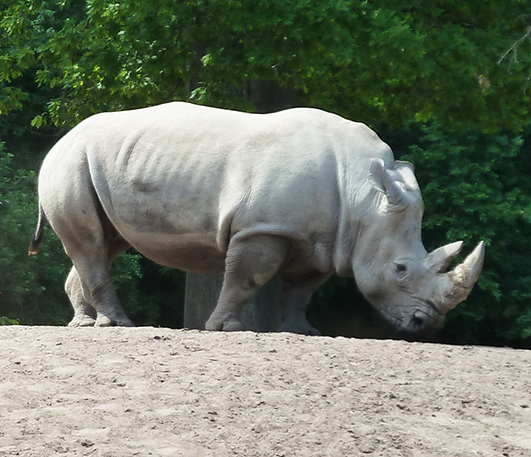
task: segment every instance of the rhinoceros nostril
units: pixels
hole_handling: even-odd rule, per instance
[[[422,313],[416,312],[411,319],[411,325],[415,328],[417,329],[422,327],[423,326],[424,326],[426,320],[426,316]]]

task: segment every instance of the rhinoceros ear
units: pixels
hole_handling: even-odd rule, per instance
[[[370,165],[370,172],[372,180],[376,188],[385,194],[384,178],[385,172],[385,164],[383,160],[378,158],[372,158]]]
[[[371,159],[371,163],[370,168],[371,176],[376,188],[386,194],[389,204],[401,207],[406,206],[408,201],[405,184],[399,181],[395,180],[390,171],[386,168],[383,160],[378,158],[379,159]]]
[[[413,190],[420,191],[419,186],[415,176],[415,168],[413,164],[409,162],[405,161],[399,161],[395,161],[395,165],[402,178],[407,185],[407,187]]]

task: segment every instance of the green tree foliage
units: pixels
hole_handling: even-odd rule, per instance
[[[529,94],[526,85],[531,58],[527,41],[521,43],[517,59],[499,64],[500,58],[525,33],[529,12],[525,0],[460,2],[390,1],[229,0],[159,1],[156,6],[149,2],[94,0],[29,0],[10,3],[4,0],[0,10],[0,45],[4,51],[0,61],[0,114],[24,107],[31,100],[35,83],[46,92],[56,90],[56,96],[47,101],[45,109],[32,120],[37,127],[50,120],[58,125],[73,125],[95,111],[124,108],[187,98],[190,88],[196,101],[217,105],[245,107],[244,95],[249,80],[262,79],[274,81],[298,91],[300,102],[333,110],[349,117],[373,123],[389,122],[400,124],[411,119],[424,121],[435,118],[443,122],[462,123],[493,129],[500,126],[518,127],[523,119],[528,119]]]
[[[319,107],[372,125],[397,152],[415,163],[426,203],[425,240],[429,248],[462,238],[470,247],[481,238],[488,243],[486,267],[476,292],[450,315],[446,336],[453,341],[512,343],[531,342],[530,273],[526,260],[530,208],[529,169],[527,165],[531,67],[530,8],[528,0],[414,1],[292,0],[160,0],[156,3],[119,0],[0,0],[0,138],[8,146],[0,148],[0,314],[28,323],[66,323],[71,316],[62,287],[68,262],[51,230],[44,250],[36,260],[24,256],[36,215],[35,171],[49,145],[65,130],[97,111],[134,108],[178,99],[231,108],[254,110],[250,95],[254,81],[270,81],[292,92],[295,104]],[[182,274],[154,266],[133,252],[120,258],[114,275],[126,308],[132,318],[142,323],[178,325],[179,316],[172,316],[172,296],[182,296]],[[337,301],[343,311],[352,290],[340,281],[327,285],[316,297],[320,303]]]
[[[43,254],[43,261],[30,267],[27,256],[28,235],[34,227],[28,228],[29,221],[35,220],[36,201],[35,196],[35,172],[17,171],[12,168],[12,155],[5,151],[4,145],[0,142],[0,232],[1,236],[0,249],[0,316],[8,316],[24,323],[44,323],[65,324],[66,301],[62,293],[65,274],[64,257],[57,246],[53,246]]]

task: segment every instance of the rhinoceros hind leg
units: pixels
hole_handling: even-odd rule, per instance
[[[246,330],[241,321],[241,313],[244,307],[258,290],[277,273],[286,257],[288,241],[280,236],[266,235],[255,235],[241,240],[236,237],[231,240],[227,254],[224,281],[217,305],[204,327],[208,330],[216,330],[233,331]]]
[[[94,326],[96,321],[96,311],[84,298],[81,280],[74,266],[72,267],[65,284],[65,289],[74,310],[74,318],[69,322],[68,326],[73,327],[85,327]]]
[[[73,236],[64,238],[68,241],[63,243],[74,264],[73,268],[66,282],[66,289],[74,309],[75,316],[69,325],[74,326],[82,326],[93,325],[98,327],[115,326],[134,326],[125,313],[119,301],[112,282],[111,271],[111,266],[115,258],[129,246],[123,239],[113,237],[110,227],[106,232],[99,229],[98,224],[94,224],[92,233],[82,237],[78,236],[75,243],[69,244]]]
[[[283,278],[281,299],[282,303],[282,322],[278,330],[281,331],[310,335],[320,335],[320,332],[309,323],[306,317],[306,309],[315,290],[331,277],[331,273],[324,274],[316,273],[315,275],[303,280],[287,279]]]
[[[119,326],[126,327],[134,327],[135,325],[127,316],[123,310],[117,298],[116,299],[113,306],[113,312],[109,314],[104,314],[98,311],[95,326],[97,327]],[[118,237],[109,243],[108,251],[108,259],[109,267],[113,263],[117,256],[127,250],[130,246],[126,241]],[[114,294],[115,294],[113,286],[112,288]]]
[[[127,325],[131,323],[125,314],[119,302],[112,284],[111,266],[117,255],[127,249],[128,244],[119,234],[107,216],[98,197],[94,184],[97,179],[91,175],[87,159],[82,150],[75,149],[71,154],[64,153],[56,164],[45,160],[39,180],[39,188],[40,204],[51,226],[62,242],[66,252],[72,260],[74,267],[67,280],[65,286],[73,307],[75,316],[70,325],[75,326],[91,325],[95,318],[94,325],[105,325],[110,324]]]
[[[68,324],[69,327],[93,327],[95,324],[96,320],[93,318],[87,315],[74,315],[74,317]]]
[[[113,285],[110,270],[110,265],[97,256],[88,256],[76,257],[72,256],[73,260],[81,278],[83,286],[83,294],[86,301],[91,303],[96,311],[97,315],[95,323],[95,327],[120,326],[135,326],[127,317],[119,301]]]

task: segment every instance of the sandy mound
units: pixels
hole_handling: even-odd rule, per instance
[[[498,348],[466,347],[385,341],[300,336],[288,334],[218,333],[148,328],[75,329],[47,327],[0,327],[0,456],[202,456],[393,456],[531,456],[531,351]]]

